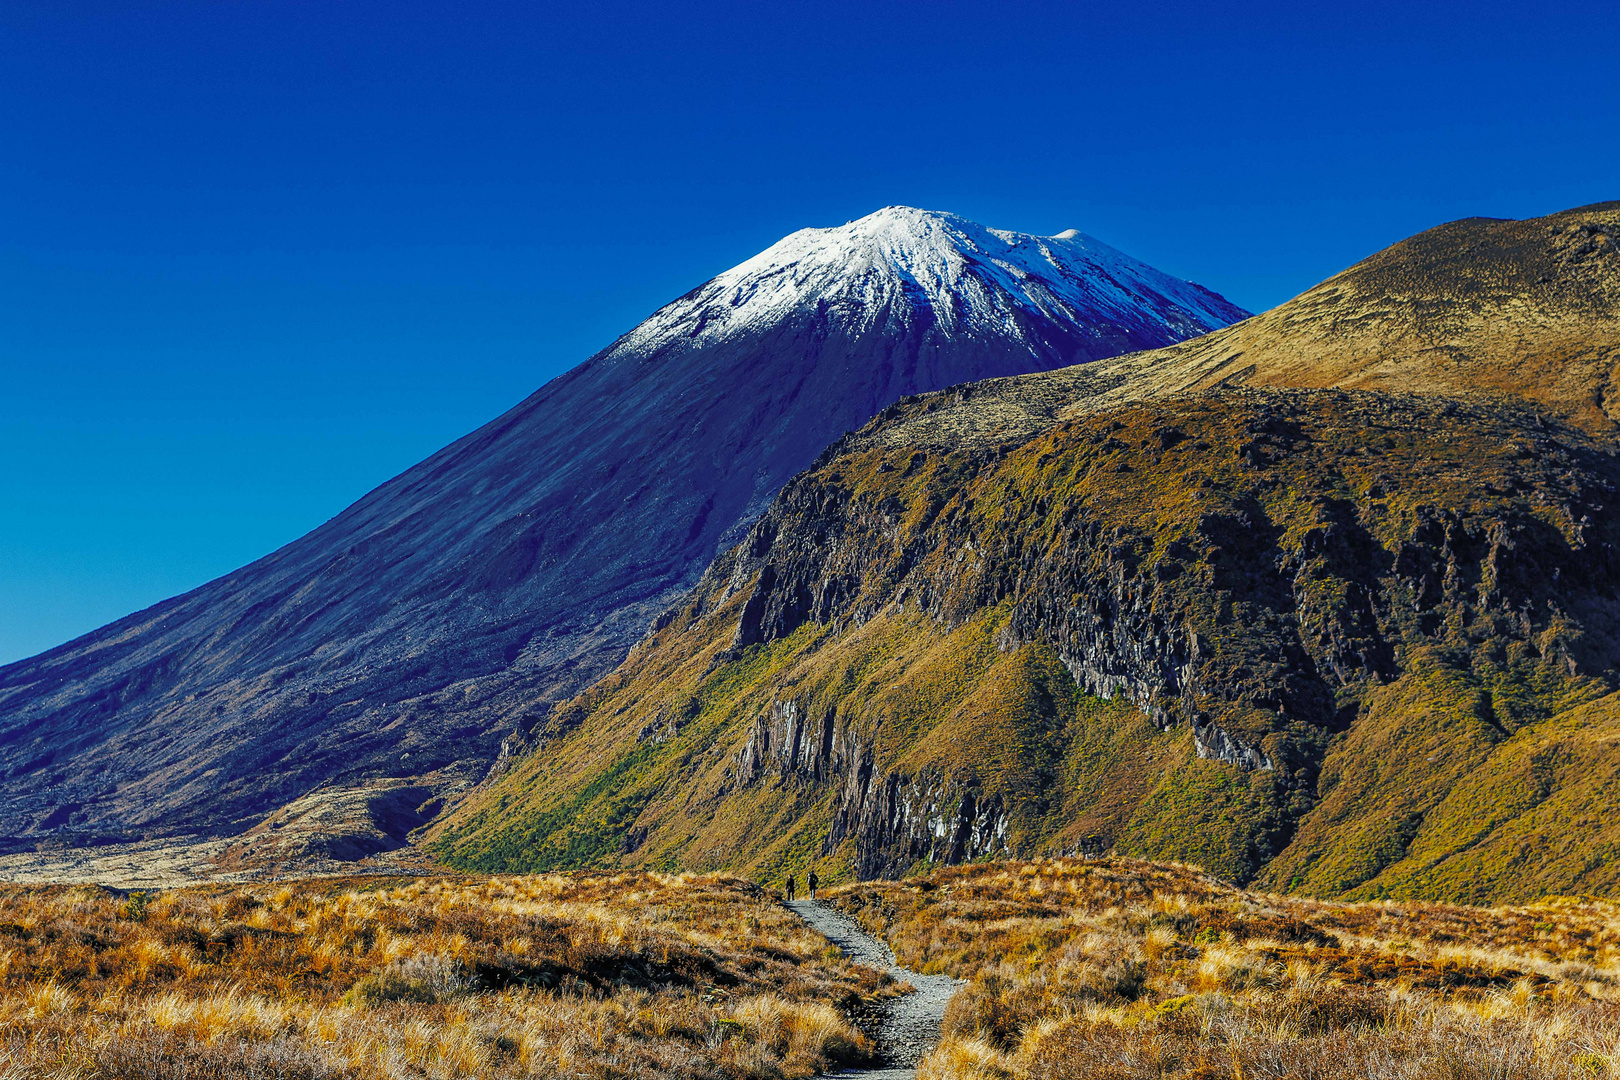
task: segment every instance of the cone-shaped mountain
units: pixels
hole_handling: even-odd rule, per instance
[[[613,666],[648,623],[743,533],[779,488],[832,440],[903,396],[985,377],[1030,373],[1176,342],[1242,319],[1247,314],[1204,288],[1175,279],[1075,231],[1046,238],[988,229],[950,215],[894,206],[841,227],[803,230],[689,293],[508,412],[377,489],[313,532],[245,568],[0,672],[0,836],[238,831],[308,794],[401,787],[403,829],[434,809],[417,804],[481,777],[508,733]],[[390,842],[361,828],[359,848]]]

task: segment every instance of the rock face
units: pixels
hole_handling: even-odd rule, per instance
[[[849,840],[854,846],[853,870],[863,878],[894,876],[918,861],[957,863],[970,856],[1008,854],[1006,819],[999,794],[981,802],[973,791],[964,791],[943,775],[876,775],[872,744],[835,708],[828,708],[818,724],[804,724],[797,699],[773,699],[767,716],[759,718],[735,759],[732,777],[739,788],[788,782],[827,785],[834,790],[834,810],[825,848],[834,851]]]
[[[485,773],[505,739],[614,666],[654,615],[676,599],[826,444],[902,396],[987,376],[1033,372],[1177,341],[1244,317],[1240,309],[1081,235],[1045,238],[988,230],[948,215],[893,207],[841,228],[804,230],[666,307],[623,338],[508,412],[371,493],[314,532],[239,571],[0,672],[0,834],[14,845],[55,833],[125,836],[242,832],[285,808],[301,822],[333,820],[333,834],[397,838],[369,807],[421,794],[421,805],[390,809],[388,821],[414,821]]]
[[[1597,370],[1592,354],[1566,351],[1572,311],[1587,310],[1590,350],[1606,350],[1615,312],[1591,299],[1619,295],[1620,265],[1584,265],[1579,289],[1545,302],[1470,289],[1450,244],[1407,244],[1369,261],[1373,279],[1405,282],[1411,327],[1374,320],[1390,347],[1373,362],[1397,371],[1402,340],[1428,365],[1426,341],[1470,320],[1519,327],[1518,350],[1537,364],[1524,394],[1462,394],[1453,383],[1412,377],[1426,392],[1183,385],[1220,341],[901,401],[795,479],[623,666],[541,724],[531,753],[448,817],[437,850],[458,866],[500,868],[622,863],[872,875],[990,855],[1105,849],[1197,862],[1226,877],[1328,895],[1420,895],[1476,900],[1614,888],[1620,694],[1620,458],[1601,416],[1548,402],[1540,388],[1575,384]],[[1560,257],[1576,212],[1541,222],[1463,225],[1542,239],[1516,250],[1533,265]],[[1295,371],[1285,341],[1264,342],[1273,371]],[[1336,280],[1339,295],[1374,295],[1355,268]],[[1262,317],[1283,330],[1301,323],[1286,307]],[[1121,369],[1153,372],[1145,387],[1119,381]],[[1334,318],[1364,330],[1349,306]]]

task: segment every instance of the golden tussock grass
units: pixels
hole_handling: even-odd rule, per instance
[[[962,867],[904,881],[862,883],[829,890],[827,898],[890,943],[903,965],[971,980],[948,1006],[943,1044],[919,1069],[923,1080],[980,1080],[1069,1076],[1100,1080],[1363,1080],[1566,1080],[1620,1076],[1620,905],[1584,897],[1489,909],[1425,903],[1332,903],[1242,891],[1190,867],[1113,859],[1052,859]]]
[[[714,1077],[799,1077],[870,1055],[871,1045],[845,1015],[861,1000],[895,992],[889,981],[826,952],[826,942],[761,890],[735,878],[637,873],[468,879],[309,881],[287,886],[195,888],[124,897],[93,887],[12,888],[0,892],[0,1078],[75,1078]]]

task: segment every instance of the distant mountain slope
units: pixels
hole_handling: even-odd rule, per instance
[[[988,381],[954,397],[930,399],[906,421],[876,427],[873,436],[894,443],[954,444],[964,438],[1002,439],[1043,429],[1055,420],[1147,398],[1226,386],[1329,387],[1523,398],[1598,435],[1620,432],[1620,201],[1608,202],[1523,221],[1474,218],[1437,226],[1376,254],[1276,308],[1229,328],[1168,349],[1013,379]]]
[[[949,215],[893,207],[839,228],[803,230],[685,296],[512,410],[369,494],[313,533],[234,573],[0,672],[0,833],[14,845],[61,832],[72,836],[239,832],[286,806],[262,831],[269,838],[299,835],[294,818],[315,829],[313,853],[359,854],[389,845],[436,810],[435,798],[481,777],[506,736],[613,666],[644,629],[829,441],[902,396],[984,376],[1032,372],[1180,340],[1245,316],[1239,308],[1079,234],[1048,238],[988,230]]]
[[[1196,862],[1236,880],[1325,895],[1415,895],[1477,900],[1620,889],[1620,754],[1613,736],[1620,719],[1620,459],[1606,414],[1579,388],[1606,385],[1620,286],[1620,253],[1598,243],[1554,290],[1538,279],[1575,229],[1604,229],[1613,205],[1524,223],[1459,222],[1392,248],[1279,309],[1191,344],[1078,369],[963,387],[898,403],[795,479],[674,615],[614,673],[548,717],[523,758],[444,821],[435,843],[452,864],[484,868],[611,864],[745,867],[766,877],[819,865],[824,876],[893,874],[923,862],[1094,847]],[[1238,340],[1255,359],[1248,386],[1224,384],[1219,353]],[[1264,381],[1392,386],[1404,391],[1271,388]],[[1491,248],[1480,237],[1540,238]],[[1486,250],[1484,269],[1457,253]]]

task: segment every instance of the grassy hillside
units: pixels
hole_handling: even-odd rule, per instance
[[[1505,897],[1612,888],[1616,873],[1607,826],[1616,676],[1616,518],[1605,510],[1620,474],[1607,445],[1523,409],[1366,393],[1228,391],[1136,405],[1058,425],[1022,443],[927,453],[869,445],[833,458],[791,485],[744,545],[714,567],[698,594],[612,676],[546,720],[527,755],[452,818],[436,842],[451,863],[481,869],[594,865],[738,867],[768,878],[814,865],[830,878],[898,873],[936,860],[1093,848],[1194,861],[1229,878],[1325,895]]]
[[[991,380],[899,403],[851,441],[933,448],[978,441],[1026,437],[1059,421],[1137,401],[1234,386],[1354,389],[1533,402],[1538,409],[1598,435],[1614,436],[1620,426],[1620,202],[1609,202],[1520,221],[1472,218],[1435,227],[1379,252],[1268,312],[1176,346],[1017,378]]]

